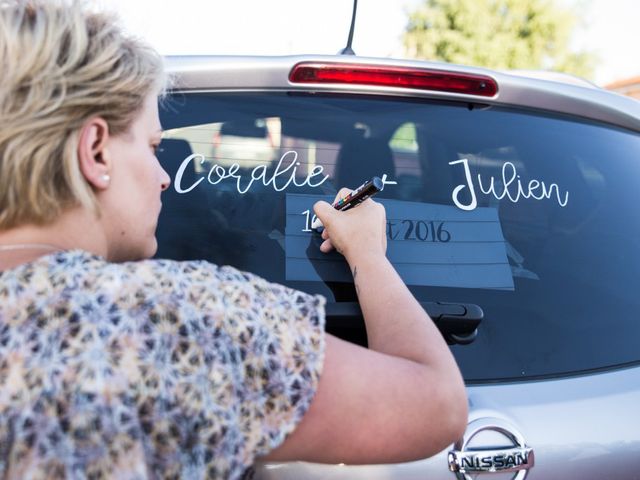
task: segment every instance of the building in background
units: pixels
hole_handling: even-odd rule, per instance
[[[606,89],[640,100],[640,76],[636,76],[629,78],[615,81],[605,86]]]

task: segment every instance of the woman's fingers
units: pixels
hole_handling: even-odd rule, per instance
[[[332,244],[330,239],[326,239],[320,246],[320,248],[321,252],[325,253],[329,253],[334,248]]]

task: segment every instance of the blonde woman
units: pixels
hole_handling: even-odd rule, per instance
[[[423,458],[440,451],[462,434],[468,417],[464,386],[453,358],[434,325],[403,284],[386,258],[384,208],[370,200],[350,212],[338,212],[322,201],[314,209],[326,227],[322,250],[339,249],[352,269],[368,331],[370,350],[324,335],[324,299],[267,282],[250,274],[206,263],[148,260],[156,252],[155,226],[161,206],[161,193],[171,181],[153,152],[162,139],[156,103],[165,81],[160,57],[143,43],[124,34],[112,16],[91,11],[81,3],[43,1],[0,1],[0,385],[0,474],[5,478],[238,478],[258,459],[359,463],[394,462]]]

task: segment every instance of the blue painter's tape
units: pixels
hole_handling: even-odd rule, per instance
[[[407,285],[514,290],[514,284],[510,266],[507,258],[506,245],[496,208],[481,207],[467,212],[452,206],[376,198],[385,206],[387,217],[388,257]],[[324,254],[319,251],[320,237],[309,228],[313,219],[312,206],[318,200],[333,201],[332,197],[313,195],[286,194],[286,223],[285,232],[286,280],[351,282],[352,278],[344,258],[336,252]]]

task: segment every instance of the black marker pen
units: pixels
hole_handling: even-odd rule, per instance
[[[383,190],[384,186],[384,182],[377,176],[363,184],[344,197],[335,202],[332,206],[337,210],[344,211],[354,207]],[[311,226],[312,229],[316,229],[323,226],[320,219],[316,217]]]

